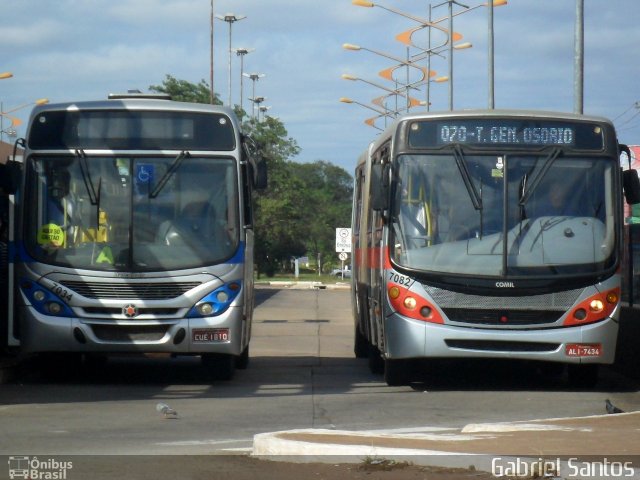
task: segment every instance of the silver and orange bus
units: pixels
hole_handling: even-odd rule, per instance
[[[200,355],[218,379],[231,379],[235,368],[247,367],[253,305],[253,261],[252,190],[265,187],[266,173],[231,109],[135,94],[110,96],[108,100],[52,104],[36,107],[31,114],[24,146],[24,161],[15,188],[15,225],[11,228],[9,264],[13,284],[7,334],[8,344],[29,353],[106,354],[118,352],[157,352],[181,355]]]
[[[372,371],[383,372],[389,386],[410,382],[412,360],[428,358],[509,358],[569,364],[569,380],[585,386],[596,383],[599,365],[614,362],[621,297],[621,261],[623,254],[623,184],[630,202],[638,202],[636,171],[621,172],[620,147],[611,121],[601,118],[548,112],[492,110],[417,114],[400,117],[373,142],[359,160],[356,168],[353,210],[353,277],[352,284],[356,357],[368,357]]]

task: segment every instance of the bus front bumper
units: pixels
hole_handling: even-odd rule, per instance
[[[222,314],[212,317],[151,320],[103,320],[68,317],[56,317],[43,315],[30,307],[24,307],[21,324],[21,346],[25,352],[78,352],[121,353],[125,352],[194,354],[217,353],[240,355],[242,351],[244,322],[237,318],[243,315],[241,307],[231,307]]]
[[[610,364],[614,362],[618,331],[618,322],[611,318],[588,325],[572,327],[520,330],[455,327],[446,325],[429,323],[410,319],[393,313],[385,321],[386,330],[384,356],[389,359],[438,357],[443,358],[501,358],[571,363],[587,363]]]

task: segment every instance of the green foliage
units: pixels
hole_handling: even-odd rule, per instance
[[[296,140],[289,136],[283,122],[267,115],[261,122],[251,118],[242,123],[243,131],[254,139],[260,155],[265,158],[268,166],[269,185],[266,191],[256,192],[255,219],[255,262],[259,272],[272,276],[278,271],[286,270],[292,258],[309,254],[312,258],[335,259],[335,228],[349,226],[351,214],[352,178],[345,170],[328,162],[320,160],[312,163],[297,163],[291,160],[301,152]],[[170,94],[174,100],[209,104],[210,94],[208,85],[203,79],[198,85],[166,75],[162,85],[149,87],[151,91]],[[236,105],[234,109],[239,118],[246,118],[246,113]],[[217,93],[214,103],[221,104]]]
[[[158,93],[164,93],[169,94],[174,101],[210,104],[210,85],[203,79],[197,84],[192,83],[185,80],[181,80],[177,79],[172,76],[167,74],[162,84],[148,87],[150,91]],[[217,92],[214,96],[213,104],[222,105]]]

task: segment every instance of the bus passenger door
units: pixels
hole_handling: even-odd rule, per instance
[[[14,161],[9,161],[0,164],[0,337],[1,351],[8,346],[18,346],[19,342],[15,334],[15,325],[13,312],[14,298],[14,273],[12,255],[12,247],[14,240],[14,194],[18,188],[21,170],[19,162]]]

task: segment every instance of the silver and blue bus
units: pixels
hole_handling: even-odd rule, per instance
[[[170,101],[166,98],[135,95],[111,95],[108,100],[52,104],[36,107],[31,115],[24,145],[25,151],[15,196],[15,224],[9,240],[13,301],[8,323],[7,343],[29,353],[105,354],[125,352],[199,355],[217,379],[231,379],[236,368],[247,368],[253,305],[253,266],[252,191],[266,186],[266,170],[250,139],[244,136],[235,114],[226,107]]]
[[[569,380],[584,386],[596,383],[599,365],[614,363],[621,302],[621,268],[623,256],[623,191],[630,203],[638,203],[638,174],[633,170],[622,172],[620,160],[621,147],[611,122],[602,118],[560,113],[495,110],[416,114],[400,117],[381,134],[361,156],[356,167],[353,212],[353,279],[352,284],[356,357],[368,357],[372,372],[384,372],[386,383],[397,386],[411,380],[413,360],[433,358],[503,358],[539,361],[548,367],[569,365]]]

